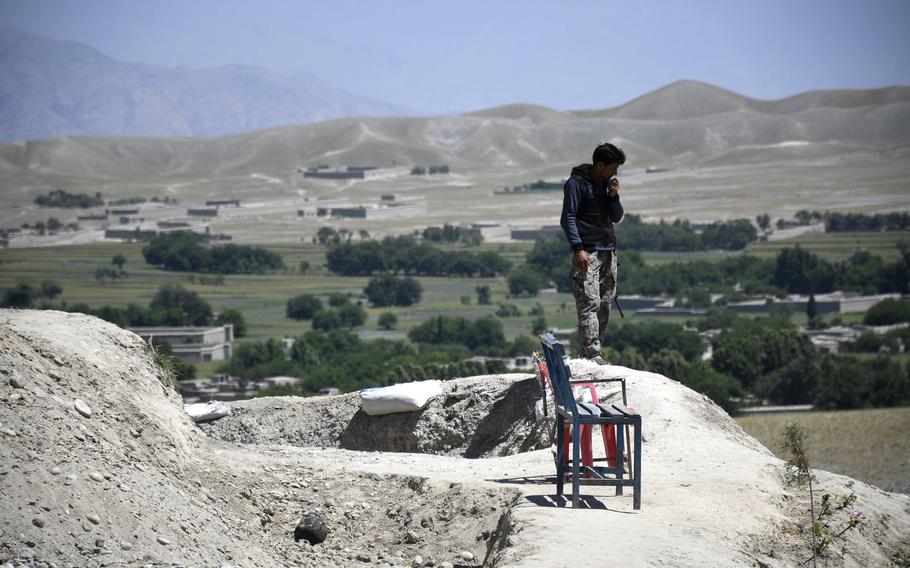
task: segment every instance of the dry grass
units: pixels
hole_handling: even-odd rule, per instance
[[[798,421],[808,434],[808,455],[811,467],[850,476],[889,491],[910,493],[910,407],[845,411],[773,414],[738,417],[737,421],[743,429],[766,446],[779,457],[786,460],[781,443],[787,422]]]

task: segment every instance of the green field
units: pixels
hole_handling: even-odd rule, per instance
[[[337,277],[325,271],[325,247],[309,244],[268,246],[280,254],[288,267],[287,272],[262,275],[227,275],[224,285],[205,285],[189,281],[201,275],[163,271],[146,265],[141,255],[142,245],[134,243],[98,243],[55,247],[0,249],[0,290],[24,282],[36,285],[46,279],[54,279],[63,286],[64,292],[55,302],[86,303],[95,308],[105,305],[122,306],[132,302],[146,306],[161,285],[179,283],[199,293],[217,311],[228,308],[240,309],[249,323],[248,340],[298,335],[309,329],[309,323],[290,320],[285,317],[285,305],[288,298],[301,293],[321,294],[344,292],[360,298],[368,277]],[[509,298],[506,278],[476,278],[420,277],[425,292],[419,305],[403,308],[371,308],[364,302],[370,320],[358,331],[364,338],[401,338],[413,327],[437,314],[475,318],[495,313],[498,303],[515,303],[525,315],[502,320],[509,339],[529,332],[533,318],[527,313],[536,302],[543,305],[549,328],[573,328],[577,323],[571,294],[544,290],[537,298]],[[883,256],[897,254],[896,243],[905,233],[866,233],[853,235],[820,235],[782,242],[756,244],[745,252],[770,255],[796,242],[830,259],[841,258],[849,253],[848,246],[865,248]],[[643,255],[649,264],[700,259],[715,260],[740,253],[709,251],[679,254],[648,252]],[[95,269],[109,266],[114,254],[123,254],[128,260],[125,269],[130,275],[125,281],[101,285],[95,279]],[[473,249],[494,251],[519,264],[532,245],[528,243],[487,243]],[[693,316],[638,316],[629,312],[622,321],[614,310],[614,326],[633,321],[658,319],[683,324]],[[399,328],[389,331],[378,330],[377,317],[384,311],[393,311],[399,318]],[[479,285],[490,285],[494,303],[486,306],[477,305],[475,288]],[[848,323],[859,321],[862,314],[847,314],[841,318]],[[311,265],[309,272],[300,275],[298,267],[304,259]],[[805,314],[794,314],[794,321],[804,324]],[[470,303],[463,303],[461,297],[469,297]]]
[[[812,467],[849,476],[877,486],[885,490],[910,493],[910,407],[824,412],[790,413],[742,416],[736,419],[740,426],[782,459],[789,459],[781,450],[781,441],[785,424],[796,420],[805,430],[808,438],[808,455]]]
[[[205,285],[189,282],[191,273],[170,272],[147,266],[142,257],[140,244],[105,243],[52,248],[8,249],[0,251],[0,289],[13,286],[20,282],[38,284],[45,279],[54,279],[64,287],[64,293],[53,302],[65,301],[69,304],[84,302],[93,307],[105,305],[122,306],[132,302],[146,306],[161,285],[178,283],[198,293],[217,310],[232,308],[242,310],[249,325],[249,339],[298,335],[310,328],[308,323],[290,320],[285,317],[285,305],[288,298],[301,293],[322,294],[341,292],[361,296],[368,277],[340,277],[329,274],[323,269],[325,248],[317,245],[279,246],[268,247],[281,254],[289,268],[288,272],[263,275],[227,275],[224,285]],[[505,278],[454,278],[420,277],[425,292],[419,305],[403,308],[370,308],[365,304],[370,318],[360,333],[366,337],[401,338],[410,329],[432,316],[439,314],[474,318],[494,313],[500,302],[515,303],[525,314],[537,301],[545,306],[547,321],[551,327],[574,326],[574,303],[569,294],[543,293],[537,298],[507,299],[508,289]],[[125,281],[109,284],[99,284],[94,277],[96,268],[108,266],[114,254],[123,254],[129,260],[124,268],[130,275]],[[512,337],[529,331],[532,317],[526,316],[504,320],[507,336]],[[382,331],[377,329],[378,314],[390,310],[399,316],[398,330]],[[493,305],[477,306],[475,288],[479,285],[490,285],[493,296]],[[302,260],[308,261],[312,268],[306,275],[299,274],[297,268]],[[517,261],[523,251],[507,250],[506,254]],[[471,303],[467,306],[460,301],[462,296],[471,297]]]
[[[884,232],[831,233],[803,235],[792,239],[754,244],[747,249],[748,253],[760,256],[773,256],[783,249],[797,245],[816,254],[830,261],[838,261],[846,259],[856,252],[867,251],[874,255],[881,256],[885,261],[892,262],[900,257],[900,252],[896,245],[902,240],[910,243],[910,232],[902,231]]]

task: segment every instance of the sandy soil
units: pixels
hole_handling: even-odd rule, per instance
[[[527,445],[534,428],[519,425],[499,443],[484,444],[483,458],[462,458],[484,421],[508,419],[521,405],[498,404],[526,386],[528,376],[480,377],[456,380],[445,386],[455,405],[473,396],[490,410],[478,423],[451,429],[462,433],[463,441],[413,442],[427,437],[436,416],[445,416],[445,399],[415,420],[399,417],[375,428],[379,441],[397,429],[408,430],[415,453],[345,449],[344,432],[359,420],[351,396],[317,401],[279,400],[245,403],[237,417],[205,432],[186,417],[179,396],[163,383],[149,351],[137,336],[89,316],[56,312],[2,310],[0,320],[0,563],[42,566],[414,566],[559,566],[623,564],[629,566],[795,566],[808,557],[806,490],[786,484],[784,465],[706,398],[665,377],[618,367],[596,368],[583,361],[572,362],[573,372],[627,376],[631,403],[642,413],[645,427],[643,507],[633,512],[630,492],[618,498],[607,488],[583,487],[585,507],[573,509],[553,494],[551,450],[517,451],[515,443]],[[821,566],[885,566],[910,548],[910,497],[883,491],[845,477],[817,471],[818,491],[845,497],[852,490],[865,517],[860,526],[832,544]],[[294,542],[292,533],[302,514],[323,514],[330,533],[325,543],[314,546]],[[831,525],[845,523],[853,508],[833,513]],[[214,438],[239,436],[247,429],[245,444]],[[341,409],[331,415],[318,410],[334,403]]]

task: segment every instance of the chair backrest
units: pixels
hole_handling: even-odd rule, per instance
[[[572,388],[570,384],[571,372],[565,361],[565,354],[563,346],[550,332],[540,336],[543,352],[548,369],[551,383],[553,387],[555,402],[573,415],[577,415],[577,408]]]

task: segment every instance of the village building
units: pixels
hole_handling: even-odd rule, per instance
[[[229,360],[232,355],[233,329],[232,323],[219,326],[197,327],[136,327],[128,329],[146,341],[156,340],[167,343],[171,348],[175,356],[187,363],[198,363]]]

